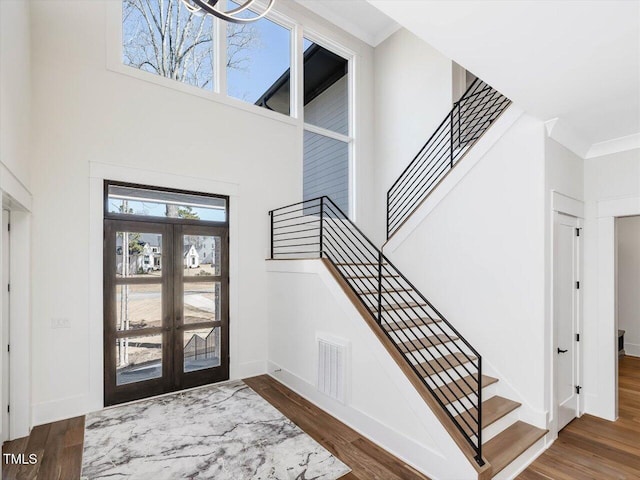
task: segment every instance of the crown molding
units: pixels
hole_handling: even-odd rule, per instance
[[[593,144],[588,151],[585,158],[595,158],[616,153],[638,149],[640,149],[640,133],[639,133],[617,138],[606,141]]]

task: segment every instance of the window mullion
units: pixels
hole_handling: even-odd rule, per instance
[[[301,125],[304,120],[304,81],[303,77],[304,73],[303,56],[303,31],[302,27],[298,25],[294,25],[291,30],[291,74],[290,83],[292,86],[292,90],[290,94],[291,108],[291,116],[295,118],[299,119]]]
[[[304,129],[313,133],[327,137],[346,143],[350,143],[353,141],[353,137],[347,136],[326,128],[307,123],[304,123]]]
[[[216,29],[216,55],[217,59],[216,63],[217,73],[217,92],[227,96],[227,71],[226,67],[227,61],[227,30],[226,23],[222,20],[217,18],[215,19]]]

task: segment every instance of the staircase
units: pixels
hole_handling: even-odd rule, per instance
[[[479,480],[496,477],[545,436],[547,431],[517,420],[519,403],[495,394],[498,379],[482,374],[482,356],[426,298],[358,228],[329,197],[319,197],[270,211],[271,233],[271,259],[321,259],[398,365],[477,471]],[[470,87],[389,191],[387,197],[387,238],[393,235],[506,108],[511,102],[483,81],[476,80]]]
[[[480,478],[492,478],[544,435],[546,431],[521,422],[501,424],[501,420],[521,406],[517,402],[492,394],[491,389],[499,380],[482,374],[482,357],[471,345],[392,263],[328,197],[320,197],[270,211],[272,259],[322,259],[373,329],[378,337],[449,432],[460,448],[475,465]]]
[[[445,177],[462,159],[465,155],[511,103],[509,99],[480,79],[476,79],[458,101],[454,103],[452,109],[426,143],[390,188],[387,193],[387,238],[391,237],[401,227]]]

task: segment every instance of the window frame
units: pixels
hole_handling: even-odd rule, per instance
[[[141,184],[117,181],[106,179],[103,182],[103,219],[124,220],[191,225],[216,226],[229,228],[229,196],[215,194],[203,192],[198,192],[169,188]],[[126,187],[137,188],[153,191],[202,196],[203,197],[217,198],[225,200],[225,221],[198,220],[179,218],[144,215],[110,212],[108,204],[109,194],[109,185]]]
[[[345,212],[352,221],[356,221],[357,203],[357,186],[356,181],[358,164],[356,154],[357,121],[356,110],[358,92],[356,88],[358,75],[358,55],[340,43],[320,33],[312,27],[305,26],[274,8],[268,13],[267,18],[277,24],[290,30],[290,115],[285,115],[226,95],[226,30],[223,19],[213,18],[214,41],[213,50],[213,84],[211,90],[207,90],[141,70],[123,63],[123,49],[122,0],[105,2],[106,14],[106,69],[111,72],[145,81],[166,88],[195,96],[297,127],[300,141],[299,154],[302,160],[304,151],[303,138],[305,130],[348,143],[349,168],[349,211]],[[313,42],[344,58],[348,63],[348,118],[349,130],[346,136],[335,132],[304,123],[304,90],[303,47],[304,37]],[[300,192],[303,192],[303,178],[300,179]]]
[[[122,39],[123,35],[123,7],[122,0],[117,0],[112,2],[106,2],[107,15],[106,42],[107,47],[106,66],[107,70],[149,82],[161,86],[217,102],[292,125],[298,125],[298,118],[294,116],[295,88],[292,81],[292,89],[290,97],[290,115],[281,114],[226,95],[226,55],[227,47],[225,22],[217,17],[212,19],[213,29],[213,76],[212,89],[208,90],[168,78],[124,64]],[[298,72],[294,45],[300,26],[288,17],[272,9],[267,16],[269,20],[290,31],[290,73],[293,79],[298,76]]]
[[[348,198],[349,202],[347,215],[350,220],[356,222],[356,181],[355,112],[355,100],[356,90],[355,86],[356,54],[348,49],[311,29],[304,29],[298,40],[299,55],[298,62],[301,66],[299,92],[297,100],[300,109],[299,114],[302,125],[302,135],[301,158],[304,158],[304,131],[306,131],[346,143],[348,148]],[[348,135],[343,134],[305,122],[304,117],[304,67],[303,63],[304,47],[304,38],[347,60],[347,81]],[[301,191],[304,191],[304,175],[301,177]]]

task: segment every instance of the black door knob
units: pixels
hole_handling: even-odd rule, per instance
[[[561,353],[565,353],[569,350],[563,350],[558,347],[557,352],[559,354]]]

